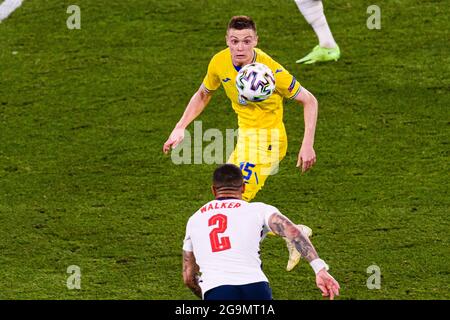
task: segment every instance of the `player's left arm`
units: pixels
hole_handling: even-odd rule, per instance
[[[328,297],[332,300],[336,296],[338,296],[340,287],[338,282],[328,273],[328,266],[319,256],[316,250],[308,237],[301,232],[288,218],[279,212],[274,212],[268,220],[268,225],[272,231],[276,234],[287,238],[310,264],[316,274],[316,285],[321,290],[324,297]]]
[[[196,260],[193,252],[183,250],[183,279],[186,286],[197,296],[202,298],[202,292],[200,287],[198,283],[198,279],[199,267],[196,262]]]
[[[304,106],[304,122],[305,128],[304,135],[300,151],[299,150],[298,158],[297,167],[301,167],[303,172],[305,172],[311,168],[315,164],[316,160],[316,156],[315,151],[313,146],[314,142],[315,132],[318,114],[318,102],[314,95],[307,90],[306,88],[302,87],[299,93],[293,98]]]
[[[319,258],[319,257],[314,247],[308,237],[304,235],[292,221],[281,213],[275,213],[270,216],[268,221],[268,225],[272,231],[276,234],[286,238],[291,241],[302,256],[309,262]]]

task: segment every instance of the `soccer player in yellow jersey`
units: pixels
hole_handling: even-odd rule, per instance
[[[262,188],[267,177],[278,169],[278,163],[286,156],[287,146],[287,138],[283,120],[283,98],[294,99],[303,105],[305,129],[303,140],[298,156],[297,167],[301,167],[303,173],[313,166],[316,161],[316,155],[313,147],[318,109],[317,99],[305,88],[283,67],[260,49],[256,48],[258,40],[255,23],[249,16],[235,16],[230,21],[227,28],[226,41],[228,48],[221,51],[212,58],[209,64],[207,73],[201,86],[192,97],[179,121],[176,125],[163,147],[163,151],[167,153],[184,139],[184,131],[187,127],[204,109],[209,102],[213,93],[222,84],[235,112],[238,116],[239,134],[236,146],[228,161],[240,167],[244,176],[246,187],[243,199],[249,201],[253,199],[258,191]],[[258,62],[267,65],[272,71],[275,77],[276,90],[269,98],[261,102],[240,101],[236,86],[235,79],[239,70],[244,66],[253,62]],[[287,269],[292,270],[300,259],[300,255],[296,249],[288,245],[290,256]],[[305,226],[300,226],[303,232],[310,234],[312,230]]]

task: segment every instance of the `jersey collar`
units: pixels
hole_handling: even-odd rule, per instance
[[[232,199],[236,200],[240,200],[240,199],[233,197],[220,197],[215,199],[216,200],[228,200]]]

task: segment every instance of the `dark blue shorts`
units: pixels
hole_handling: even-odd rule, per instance
[[[268,282],[258,282],[242,285],[224,285],[213,288],[209,290],[204,293],[204,300],[272,300],[272,291],[270,287]]]

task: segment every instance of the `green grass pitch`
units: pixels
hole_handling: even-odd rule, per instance
[[[307,66],[294,64],[316,44],[315,35],[291,0],[207,0],[65,1],[27,1],[0,25],[0,299],[196,299],[181,281],[181,246],[188,217],[210,198],[210,177],[215,165],[175,165],[161,152],[163,144],[205,74],[210,57],[224,46],[225,27],[230,17],[241,13],[254,17],[258,27],[260,47],[287,68],[319,101],[319,116],[315,145],[318,161],[313,170],[303,175],[294,167],[303,132],[302,106],[287,101],[284,117],[289,139],[288,153],[277,175],[270,177],[256,199],[276,206],[293,220],[310,226],[314,232],[313,242],[341,286],[341,299],[450,299],[449,152],[450,60],[448,52],[448,4],[444,1],[397,0],[377,2],[381,9],[381,30],[368,30],[366,9],[373,1],[324,1],[325,13],[343,55],[339,62]],[[262,260],[276,299],[322,299],[308,264],[303,261],[293,272],[286,273],[287,251],[282,239],[270,238],[262,243]],[[221,88],[199,119],[205,128],[236,128],[236,117]],[[81,30],[68,30],[66,8],[73,3],[81,7]],[[68,265],[81,267],[81,290],[69,290],[66,286]],[[381,267],[381,289],[369,290],[366,285],[369,265]]]

